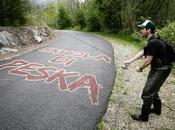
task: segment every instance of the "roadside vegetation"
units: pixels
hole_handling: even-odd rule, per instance
[[[103,36],[103,34],[111,36],[120,36],[122,39],[133,40],[139,43],[143,41],[140,37],[137,31],[136,24],[140,23],[146,19],[152,19],[156,23],[160,36],[164,39],[170,43],[175,47],[175,7],[175,0],[169,0],[167,1],[163,0],[129,0],[85,0],[59,0],[56,2],[50,2],[43,4],[34,5],[30,0],[14,0],[12,1],[2,0],[0,6],[0,15],[1,17],[0,22],[0,26],[48,26],[55,29],[70,29],[83,31],[94,32],[100,32]],[[138,45],[142,46],[141,44]]]
[[[175,0],[169,0],[168,1],[162,0],[129,0],[86,0],[82,1],[78,0],[59,0],[56,2],[50,2],[43,4],[34,5],[30,0],[15,0],[11,1],[7,0],[2,0],[0,6],[0,15],[1,17],[0,22],[0,26],[16,26],[14,27],[23,26],[47,26],[54,29],[67,29],[83,31],[90,32],[99,32],[95,33],[115,40],[120,40],[120,42],[124,44],[126,43],[121,41],[127,41],[127,44],[130,44],[138,48],[142,48],[146,42],[142,39],[137,31],[136,25],[146,19],[152,19],[156,24],[158,29],[157,30],[158,33],[162,38],[173,46],[175,51],[175,7]]]

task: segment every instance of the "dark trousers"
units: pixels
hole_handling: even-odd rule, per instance
[[[141,97],[143,100],[142,110],[142,114],[141,115],[148,117],[150,113],[151,105],[153,104],[155,108],[160,109],[161,109],[161,100],[160,100],[158,92],[159,92],[160,88],[165,81],[169,74],[170,74],[171,70],[172,69],[166,70],[155,70],[151,69],[148,75],[148,77],[144,88],[142,93]]]

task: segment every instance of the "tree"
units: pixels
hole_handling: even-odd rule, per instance
[[[174,5],[175,7],[175,1],[173,0],[145,0],[141,2],[140,1],[140,5],[139,8],[140,6],[139,12],[136,17],[141,16],[145,18],[149,18],[156,22],[159,26],[157,27],[162,27],[167,24],[167,21],[171,20],[172,22],[175,18],[175,13],[171,13],[175,11]]]
[[[86,0],[86,2],[82,5],[82,9],[83,9],[86,22],[86,29],[89,31],[101,31],[101,25],[99,16],[97,8],[95,1],[96,0]]]
[[[51,4],[48,4],[46,8],[42,10],[44,11],[41,13],[43,13],[45,18],[45,22],[46,22],[48,26],[53,27],[57,26],[56,25],[58,12],[57,11],[57,5],[53,3],[49,3]]]
[[[30,5],[28,0],[1,0],[0,9],[0,25],[3,26],[11,26],[9,25],[15,26],[22,25],[26,23],[25,13],[26,14],[28,10],[29,12]]]
[[[100,20],[102,28],[103,31],[108,32],[117,32],[122,28],[121,23],[121,0],[95,0],[96,6],[97,7]]]
[[[77,9],[75,13],[74,23],[76,26],[80,26],[81,28],[81,29],[85,27],[86,25],[86,23],[83,11],[81,10],[83,9]]]
[[[72,21],[68,13],[64,7],[62,6],[60,6],[58,10],[57,25],[57,26],[59,29],[63,29],[69,27],[71,27],[72,23]]]

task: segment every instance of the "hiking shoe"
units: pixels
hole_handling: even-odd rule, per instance
[[[148,120],[148,116],[146,117],[145,115],[145,117],[141,115],[131,115],[132,119],[135,120],[145,122],[149,121]]]

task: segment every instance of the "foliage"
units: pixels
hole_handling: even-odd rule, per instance
[[[13,26],[17,26],[22,25],[26,23],[26,19],[25,17],[26,13],[30,11],[30,5],[28,0],[1,0],[0,9],[0,25],[3,26],[8,26],[12,25]]]
[[[159,30],[158,29],[158,34],[166,41],[170,43],[174,46],[174,50],[175,48],[175,21],[173,22],[172,22],[167,25],[163,28]]]
[[[159,28],[160,27],[164,26],[167,22],[167,20],[173,20],[175,17],[175,15],[171,12],[174,12],[175,10],[174,11],[175,1],[173,0],[148,0],[150,1],[146,0],[143,0],[140,5],[140,7],[139,11],[137,15],[137,17],[139,16],[143,16],[145,18],[150,18],[157,23],[158,26],[159,24]]]
[[[26,18],[27,22],[26,20],[26,25],[33,26],[42,26],[46,25],[46,21],[44,19],[43,10],[41,9],[33,9],[32,8],[31,13],[26,14]]]
[[[102,26],[101,25],[102,29],[100,30],[107,32],[118,32],[121,28],[121,13],[120,15],[121,7],[121,0],[95,0],[95,3],[97,7],[98,11],[97,13],[98,13],[100,21]]]
[[[98,125],[98,130],[104,130],[105,129],[104,126],[104,122],[102,120]]]
[[[49,4],[48,5],[45,9],[44,9],[42,14],[44,14],[45,19],[43,20],[45,20],[47,25],[51,27],[55,27],[56,26],[57,18],[58,11],[57,10],[57,4],[51,3]]]
[[[93,32],[100,31],[100,23],[97,21],[99,21],[97,17],[94,15],[90,15],[88,16],[87,17],[86,23],[87,25],[87,31],[92,31]]]
[[[75,13],[74,24],[76,26],[80,26],[81,28],[81,29],[85,27],[86,27],[86,23],[83,11],[81,10],[83,9],[77,9]]]
[[[96,5],[94,0],[91,0],[86,3],[83,4],[85,5],[82,5],[83,12],[85,17],[86,26],[86,30],[89,31],[95,32],[96,31],[100,31],[101,27],[100,22],[100,20],[97,13]]]
[[[35,7],[35,5],[32,9],[31,7],[31,12],[26,15],[27,21],[27,23],[25,24],[30,25],[45,26],[49,26],[54,28],[56,27],[58,12],[58,6],[56,2],[56,4],[54,3],[47,3],[49,4],[45,7],[39,6],[40,7]]]
[[[72,22],[71,18],[68,13],[64,7],[65,6],[60,6],[58,10],[57,22],[57,26],[56,24],[57,28],[62,29],[64,29],[72,26]]]
[[[78,27],[78,25],[81,29],[85,28],[86,24],[84,13],[82,6],[82,5],[79,0],[64,0],[63,4],[67,11],[71,17],[72,21],[72,25]]]
[[[61,29],[69,27],[74,27],[82,29],[86,28],[89,31],[101,31],[111,33],[126,33],[132,34],[133,39],[140,40],[136,33],[134,33],[136,30],[136,24],[145,20],[146,19],[152,19],[156,24],[158,28],[162,28],[166,25],[168,21],[172,22],[175,18],[175,0],[166,0],[168,1],[162,0],[85,0],[82,2],[79,0],[60,0],[55,3],[50,3],[46,6],[33,7],[32,10],[28,0],[1,0],[0,8],[0,14],[1,18],[0,21],[0,25],[14,25],[12,26],[22,25],[26,23],[30,25],[47,25],[51,27],[56,27]]]
[[[141,36],[138,32],[134,32],[134,34],[133,32],[131,36],[133,39],[134,40],[137,42],[141,42],[142,41],[142,37]]]
[[[111,41],[114,43],[118,43],[126,45],[132,46],[139,49],[143,49],[144,45],[145,47],[146,42],[144,41],[138,42],[131,37],[130,35],[126,34],[115,34],[103,32],[92,32],[93,34],[100,35],[106,39],[106,40]]]

